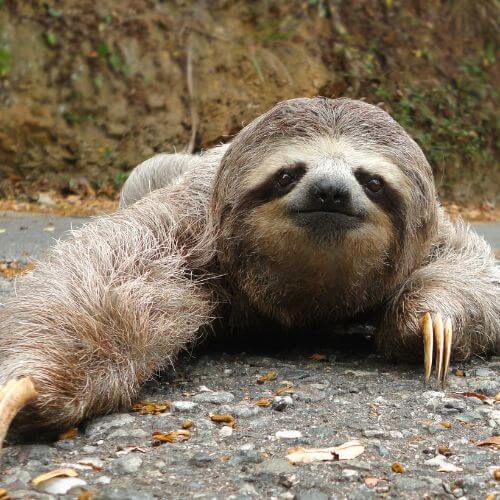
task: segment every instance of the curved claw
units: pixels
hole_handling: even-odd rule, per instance
[[[8,381],[4,386],[0,386],[0,451],[4,439],[7,433],[9,427],[16,414],[28,403],[34,400],[38,395],[32,381],[29,377],[24,377],[16,380],[14,379]]]
[[[432,369],[433,358],[435,363],[436,377],[437,382],[444,386],[446,385],[451,355],[451,349],[453,336],[451,320],[448,317],[444,322],[440,313],[436,313],[433,320],[431,314],[427,312],[422,319],[422,332],[424,344],[424,356],[425,378],[426,383],[429,381]]]

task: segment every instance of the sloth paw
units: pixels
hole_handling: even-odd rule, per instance
[[[4,385],[0,387],[0,451],[4,439],[11,423],[15,416],[26,404],[35,399],[38,395],[32,381],[29,377],[24,377],[19,379],[11,379]]]
[[[442,316],[438,313],[434,314],[434,319],[428,311],[422,318],[422,329],[424,345],[424,354],[425,382],[428,383],[431,375],[433,359],[435,363],[436,381],[444,387],[446,384],[450,361],[452,340],[453,336],[451,320],[448,318],[443,322]]]

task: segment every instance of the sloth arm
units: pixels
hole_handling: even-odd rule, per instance
[[[433,246],[427,262],[410,275],[387,305],[381,326],[377,334],[377,342],[382,351],[390,358],[409,359],[419,359],[424,352],[424,346],[422,342],[423,329],[423,316],[428,312],[435,321],[437,316],[447,319],[452,330],[451,352],[452,358],[459,360],[467,359],[474,355],[485,355],[500,350],[500,270],[496,265],[492,250],[486,242],[463,222],[452,223],[447,216],[440,213],[439,238]],[[442,374],[445,382],[446,373]],[[432,359],[432,350],[429,354]]]
[[[201,236],[194,247],[191,233],[203,234],[206,189],[181,188],[160,190],[130,207],[112,215],[98,218],[73,233],[70,239],[56,244],[30,274],[23,277],[16,283],[16,294],[0,310],[0,409],[6,392],[6,382],[21,377],[30,377],[39,396],[18,414],[13,424],[14,431],[24,432],[35,429],[60,430],[77,424],[90,417],[111,412],[130,404],[142,384],[161,368],[171,364],[180,350],[198,337],[203,328],[212,321],[215,305],[207,275],[193,272],[192,259],[199,263],[211,253],[210,237]],[[13,406],[4,400],[4,406]]]

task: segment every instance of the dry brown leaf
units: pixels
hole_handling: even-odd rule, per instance
[[[188,429],[192,427],[194,425],[192,421],[188,420],[186,420],[181,423],[182,430],[183,429]]]
[[[473,397],[479,399],[485,403],[491,405],[495,404],[495,399],[491,397],[486,396],[482,394],[474,392],[454,392],[453,395],[465,397]]]
[[[277,390],[276,390],[274,394],[277,396],[281,396],[283,394],[288,393],[292,393],[294,392],[293,387],[292,385],[287,385],[283,387]]]
[[[498,468],[493,471],[493,478],[498,481],[500,481],[500,468]]]
[[[452,428],[452,424],[450,422],[444,421],[440,421],[442,422],[437,423],[441,426],[448,429]]]
[[[268,397],[263,397],[256,400],[255,404],[260,407],[267,407],[271,406],[272,402],[272,399]]]
[[[308,449],[300,447],[290,448],[286,457],[289,462],[293,464],[305,463],[309,463],[317,461],[328,461],[347,460],[355,458],[363,453],[365,448],[359,441],[350,441],[339,446],[326,448],[312,448]]]
[[[170,401],[165,401],[161,403],[149,402],[145,401],[141,401],[133,405],[132,408],[133,411],[138,412],[142,415],[151,414],[156,415],[170,409]]]
[[[405,468],[404,467],[401,463],[397,462],[396,462],[391,465],[391,470],[396,473],[403,473],[405,472]]]
[[[6,489],[0,488],[0,500],[10,500],[10,497],[8,491]]]
[[[65,440],[70,439],[78,435],[80,433],[79,432],[78,428],[71,428],[62,433],[58,436],[58,440]]]
[[[78,473],[74,470],[69,468],[64,468],[60,469],[56,469],[40,475],[36,477],[32,480],[32,484],[36,486],[37,485],[50,479],[58,477],[77,477]]]
[[[77,500],[92,500],[93,496],[93,495],[90,491],[86,490],[82,490],[77,498]]]
[[[437,449],[438,453],[444,456],[448,457],[452,455],[452,453],[448,446],[439,446]]]
[[[275,380],[277,378],[277,374],[275,371],[271,371],[264,375],[263,375],[257,379],[256,383],[259,384],[263,384],[266,382]]]
[[[500,436],[493,436],[484,440],[478,441],[475,444],[478,446],[486,446],[491,447],[494,449],[500,449]]]
[[[454,375],[459,377],[463,377],[465,376],[465,372],[464,371],[460,369],[456,369],[454,372]]]
[[[173,431],[166,433],[157,430],[152,433],[153,443],[154,446],[157,446],[162,443],[166,443],[181,442],[187,440],[190,436],[190,432],[187,430],[183,430]]]
[[[221,423],[230,424],[228,425],[234,424],[234,420],[233,416],[228,414],[222,415],[214,414],[210,414],[210,419],[215,422],[217,423]]]
[[[327,361],[328,359],[326,355],[324,354],[315,353],[310,356],[309,359],[316,361]]]

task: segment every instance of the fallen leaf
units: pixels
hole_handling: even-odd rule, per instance
[[[75,470],[68,468],[63,468],[61,469],[56,469],[38,476],[33,479],[32,482],[35,486],[41,483],[57,477],[74,477],[79,476]]]
[[[190,436],[190,432],[187,430],[180,430],[176,431],[173,431],[166,433],[159,431],[155,431],[152,433],[153,441],[153,445],[157,446],[162,443],[166,443],[181,442],[187,440]]]
[[[474,392],[454,392],[453,395],[464,397],[473,397],[479,399],[485,403],[486,404],[492,405],[495,403],[495,399],[491,397],[486,396],[483,394],[478,393]]]
[[[48,232],[53,232],[55,229],[54,225],[49,225],[45,227],[44,226],[43,231]]]
[[[401,463],[397,462],[396,462],[391,465],[391,470],[395,473],[403,473],[405,472],[405,468]]]
[[[71,428],[60,434],[59,435],[57,439],[60,440],[65,440],[70,439],[78,435],[79,431],[78,432],[78,428]]]
[[[293,464],[305,463],[309,463],[317,461],[327,461],[346,460],[354,458],[362,454],[365,448],[359,441],[351,441],[337,447],[323,448],[312,448],[308,449],[300,447],[289,449],[286,457],[289,462]]]
[[[2,488],[0,488],[0,500],[10,500],[10,497],[7,490]]]
[[[138,412],[142,415],[151,414],[156,415],[164,412],[170,408],[170,401],[165,401],[161,403],[149,402],[145,401],[141,401],[133,405],[132,408],[133,411]]]
[[[454,375],[459,377],[463,377],[465,376],[465,372],[464,371],[460,369],[456,369],[454,372]]]
[[[192,427],[194,425],[192,421],[188,420],[186,420],[181,423],[182,430],[183,429],[188,429]]]
[[[496,394],[495,397],[495,401],[500,402],[500,392]]]
[[[452,454],[448,446],[441,446],[437,448],[438,453],[447,457],[451,456]]]
[[[463,470],[463,469],[447,461],[443,455],[436,455],[436,456],[424,462],[427,465],[438,466],[438,472],[459,472]]]
[[[292,393],[294,392],[293,387],[293,385],[287,385],[283,387],[277,390],[276,390],[274,394],[277,396],[279,396],[286,393]]]
[[[95,471],[102,471],[104,467],[104,463],[101,459],[88,457],[81,460],[80,459],[78,463],[84,466],[85,466],[89,467]]]
[[[117,451],[114,453],[118,456],[129,454],[129,453],[134,452],[147,453],[147,451],[145,448],[136,446],[131,446],[124,448]]]
[[[437,423],[441,426],[448,429],[452,428],[452,424],[450,422],[444,421],[440,421],[442,422]]]
[[[4,228],[0,228],[0,234],[5,233],[6,231],[6,229]],[[7,491],[5,490],[0,490],[0,494],[2,491]],[[0,495],[0,499],[2,498]]]
[[[38,486],[38,488],[46,493],[53,495],[66,495],[72,488],[84,486],[87,484],[86,481],[81,478],[77,477],[55,477],[46,481],[45,481]]]
[[[478,441],[475,444],[478,446],[488,446],[493,448],[494,449],[500,449],[500,436],[493,436],[484,440]]]
[[[86,490],[82,490],[78,497],[77,496],[77,500],[92,500],[93,496],[93,495],[90,491]]]
[[[272,402],[272,399],[268,397],[263,397],[256,400],[255,404],[260,407],[267,407],[271,406]]]
[[[498,468],[493,471],[493,478],[498,481],[500,481],[500,468]]]
[[[223,423],[230,424],[228,425],[234,424],[234,420],[233,416],[228,414],[222,415],[214,414],[210,414],[210,419],[215,422],[218,423]]]
[[[277,376],[277,374],[275,371],[271,371],[264,375],[263,375],[257,379],[256,383],[259,384],[263,384],[266,382],[275,380]]]

